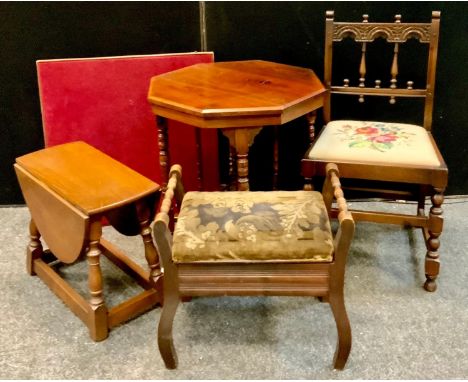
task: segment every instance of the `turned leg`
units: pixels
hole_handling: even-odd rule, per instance
[[[201,136],[201,129],[196,127],[195,132],[195,137],[197,156],[197,177],[198,191],[202,191],[203,189],[203,163]]]
[[[248,175],[248,150],[256,135],[260,132],[261,128],[257,127],[245,127],[247,128],[227,129],[223,129],[222,132],[229,140],[231,146],[235,147],[237,162],[237,189],[241,191],[247,191],[250,189]]]
[[[243,154],[237,153],[237,189],[240,191],[249,191],[250,188],[248,174],[248,154],[246,153]]]
[[[27,260],[26,264],[27,268],[28,275],[35,275],[34,266],[34,261],[42,256],[43,252],[43,248],[40,239],[40,234],[34,221],[31,218],[29,226],[30,237],[30,241],[27,248]]]
[[[334,369],[343,369],[350,353],[352,341],[351,329],[344,302],[343,293],[338,293],[329,295],[329,303],[334,316],[337,329],[338,338],[337,339],[337,345],[334,357]]]
[[[103,294],[103,289],[102,274],[100,264],[100,257],[102,253],[99,244],[102,232],[102,228],[99,218],[95,218],[90,224],[89,247],[86,254],[88,263],[88,284],[90,296],[89,304],[91,309],[89,327],[91,338],[95,341],[100,341],[108,337],[107,313],[107,309],[104,303]]]
[[[315,138],[315,123],[317,114],[316,111],[309,112],[306,116],[308,124],[308,128],[310,143],[311,144],[314,142]]]
[[[417,214],[420,216],[425,216],[425,209],[426,195],[429,195],[430,191],[425,185],[421,185],[419,189],[419,191],[417,203]]]
[[[228,190],[231,191],[235,191],[237,188],[237,180],[235,176],[235,174],[237,174],[236,162],[235,161],[236,154],[235,150],[231,145],[229,148],[229,186]]]
[[[431,198],[432,206],[429,213],[429,218],[428,237],[426,243],[427,250],[425,262],[425,268],[426,280],[424,287],[427,291],[434,292],[437,288],[436,279],[439,273],[440,263],[438,250],[440,245],[439,235],[441,235],[443,227],[443,219],[442,215],[443,211],[441,207],[444,200],[443,191],[445,190],[440,188],[434,188],[435,192]]]
[[[137,209],[139,218],[140,230],[140,234],[142,237],[144,243],[145,257],[147,261],[149,267],[150,275],[150,281],[154,281],[155,287],[162,274],[160,267],[159,258],[156,248],[154,244],[152,234],[152,230],[150,226],[150,212],[144,202],[139,202],[137,205]]]
[[[306,191],[313,191],[314,189],[312,182],[312,178],[310,178],[306,177],[305,179],[304,177],[304,185],[303,190]]]
[[[175,369],[177,366],[177,356],[173,342],[172,330],[174,317],[180,300],[178,292],[173,285],[167,285],[175,280],[169,281],[165,278],[164,287],[164,302],[161,313],[158,329],[158,345],[161,356],[165,364],[168,369]]]
[[[274,138],[273,159],[273,190],[276,190],[278,186],[279,161],[279,127],[275,125],[274,130]]]
[[[163,187],[167,186],[168,176],[169,153],[168,150],[168,134],[167,121],[164,117],[156,117],[158,134],[159,159],[160,169],[161,174],[162,178]]]
[[[313,144],[315,139],[315,131],[316,111],[313,111],[306,115],[307,120],[308,124],[308,129],[310,144]],[[304,185],[303,189],[306,191],[310,191],[314,190],[313,183],[312,184],[313,181],[311,177],[305,177],[304,180]]]

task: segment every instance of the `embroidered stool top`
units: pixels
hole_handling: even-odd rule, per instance
[[[174,234],[173,245],[173,261],[178,262],[247,261],[272,261],[329,262],[333,260],[333,240],[327,212],[322,196],[319,192],[310,191],[244,192],[188,192],[184,197]]]

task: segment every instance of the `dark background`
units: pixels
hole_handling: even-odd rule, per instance
[[[12,167],[15,157],[43,147],[43,142],[35,63],[39,59],[86,57],[184,52],[200,50],[199,2],[118,2],[44,2],[38,3],[0,2],[0,59],[0,204],[17,204],[23,202]],[[468,48],[465,40],[468,30],[468,4],[461,2],[206,2],[207,49],[214,51],[216,61],[260,59],[312,68],[322,79],[323,69],[324,16],[327,9],[335,9],[335,19],[360,21],[363,13],[369,14],[371,21],[392,21],[396,13],[403,14],[402,22],[429,22],[432,10],[441,10],[441,30],[434,111],[433,133],[450,170],[448,194],[468,194],[468,168],[466,164],[468,135],[466,86],[468,70]],[[333,118],[355,118],[403,121],[421,123],[415,102],[398,101],[391,107],[386,100],[368,100],[362,105],[357,102],[357,97],[335,100]],[[280,128],[280,187],[289,189],[300,188],[302,183],[299,173],[299,162],[307,147],[307,126],[302,119]],[[251,189],[268,189],[271,185],[272,129],[264,129],[251,148]],[[400,53],[400,86],[410,78],[417,86],[422,77],[418,72],[424,65],[416,56],[419,47],[415,45]],[[353,82],[358,78],[359,51],[344,43],[342,57],[357,51],[356,60],[347,65],[340,65],[340,56],[335,56],[337,79],[348,78]],[[391,65],[391,51],[382,46],[375,64]],[[222,139],[221,152],[226,147]],[[316,126],[321,126],[320,117]]]

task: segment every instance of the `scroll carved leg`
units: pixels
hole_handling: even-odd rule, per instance
[[[329,300],[330,306],[334,316],[338,334],[336,351],[334,357],[334,368],[341,370],[343,369],[347,361],[351,349],[352,339],[351,329],[344,302],[343,293],[335,294],[330,295]]]
[[[438,251],[440,244],[439,236],[441,235],[443,227],[443,219],[442,215],[443,211],[441,207],[444,200],[443,191],[445,190],[440,188],[435,188],[435,193],[431,198],[432,206],[429,213],[429,221],[428,238],[426,242],[427,252],[425,262],[425,268],[426,280],[424,287],[427,291],[434,292],[437,288],[436,279],[439,273],[440,266],[439,253]]]
[[[168,176],[168,167],[169,161],[168,142],[167,119],[158,116],[156,119],[157,121],[158,138],[159,154],[159,160],[160,168],[162,179],[163,187],[167,186]]]
[[[143,203],[139,203],[137,206],[140,228],[140,233],[142,237],[144,243],[145,255],[149,268],[150,272],[150,278],[154,283],[156,285],[158,281],[162,276],[159,260],[159,256],[153,241],[152,232],[150,225],[150,214],[149,210]]]
[[[90,295],[89,303],[91,308],[91,319],[89,325],[90,335],[93,340],[98,341],[104,340],[108,336],[107,313],[107,308],[104,302],[103,295],[103,290],[102,273],[100,263],[100,257],[102,253],[99,245],[99,241],[101,237],[102,231],[100,220],[97,217],[90,225],[89,244],[89,248],[86,254],[88,263],[88,284]]]
[[[30,241],[27,248],[27,261],[26,263],[28,275],[35,275],[34,266],[34,260],[35,260],[41,257],[43,253],[43,249],[42,244],[40,240],[40,234],[34,221],[31,219],[29,226],[30,237]]]

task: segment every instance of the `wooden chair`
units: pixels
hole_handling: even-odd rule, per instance
[[[448,170],[431,133],[440,16],[440,12],[432,12],[432,23],[403,23],[399,14],[393,23],[370,23],[366,14],[362,22],[334,22],[334,11],[326,11],[324,82],[328,92],[325,98],[324,120],[327,124],[311,146],[302,162],[302,173],[306,180],[306,189],[311,188],[311,179],[315,176],[325,175],[326,163],[333,162],[339,166],[343,184],[345,178],[382,182],[362,191],[379,191],[375,195],[388,198],[417,201],[417,210],[415,215],[398,214],[375,211],[352,211],[354,220],[406,225],[422,228],[427,248],[425,267],[426,281],[424,286],[427,291],[435,291],[437,277],[439,273],[439,239],[443,225],[442,210],[443,194],[447,184]],[[397,97],[416,97],[424,100],[424,120],[422,126],[396,123],[340,120],[331,121],[331,94],[351,95],[358,98],[360,104],[369,96],[389,97],[390,104],[395,104]],[[406,88],[398,87],[398,66],[400,45],[406,43],[411,37],[428,46],[427,77],[421,87],[416,88],[412,81],[408,81]],[[348,36],[360,45],[361,55],[359,70],[359,83],[353,86],[347,78],[342,86],[332,84],[332,56],[334,45]],[[375,80],[375,87],[366,87],[366,65],[368,45],[381,37],[394,47],[387,86],[380,80]],[[431,196],[432,205],[427,216],[425,209],[425,196]],[[415,185],[414,190],[408,189],[407,185]]]
[[[73,142],[40,150],[17,158],[14,167],[25,199],[31,214],[30,231],[30,242],[27,249],[27,270],[30,275],[38,275],[50,288],[88,327],[93,340],[100,341],[108,337],[108,330],[162,302],[161,288],[162,282],[158,257],[152,238],[150,224],[154,216],[155,204],[159,195],[158,185],[89,145],[83,142]],[[102,254],[133,278],[145,291],[110,309],[105,305],[100,258]],[[146,271],[118,250],[110,243],[101,238],[103,216],[119,231],[126,235],[141,235],[144,242],[144,250],[150,271]],[[88,265],[89,300],[88,301],[69,285],[55,270],[57,263],[71,264],[77,261],[82,254],[86,254]],[[41,235],[50,251],[43,251]]]
[[[344,304],[343,290],[346,257],[354,232],[354,221],[347,208],[341,189],[336,165],[329,163],[323,193],[312,191],[227,192],[188,192],[185,196],[181,180],[181,167],[177,165],[172,166],[166,193],[154,225],[155,239],[162,261],[164,272],[164,306],[161,314],[158,331],[158,343],[160,352],[167,368],[175,368],[177,363],[172,334],[173,319],[180,299],[186,296],[317,296],[329,302],[335,319],[338,333],[338,342],[335,354],[334,367],[340,370],[344,367],[351,348],[351,330]],[[335,195],[339,210],[339,227],[333,239],[328,216]],[[168,227],[170,220],[168,213],[174,200],[181,207],[173,237]]]

